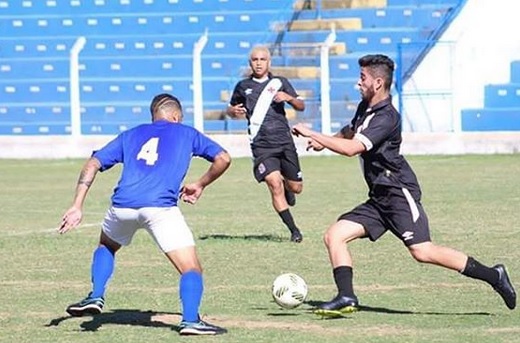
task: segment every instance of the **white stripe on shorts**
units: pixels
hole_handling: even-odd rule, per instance
[[[409,205],[410,210],[412,214],[412,218],[414,223],[416,222],[420,215],[417,205],[415,202],[408,189],[404,188],[402,188],[402,190]]]

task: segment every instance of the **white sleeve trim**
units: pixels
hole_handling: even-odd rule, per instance
[[[356,133],[354,136],[354,138],[358,140],[363,144],[365,145],[367,151],[371,150],[373,146],[372,142],[364,135],[360,133]]]

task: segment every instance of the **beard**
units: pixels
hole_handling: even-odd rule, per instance
[[[361,92],[362,101],[363,100],[367,102],[371,102],[369,101],[374,97],[375,93],[373,89],[369,88],[365,89],[367,90]]]

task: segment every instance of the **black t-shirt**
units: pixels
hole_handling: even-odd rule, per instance
[[[366,151],[360,155],[361,165],[363,169],[364,177],[371,192],[376,185],[382,185],[403,188],[407,188],[410,192],[415,200],[420,201],[421,195],[421,190],[416,175],[406,160],[400,153],[400,146],[402,141],[401,130],[401,116],[392,104],[390,97],[369,108],[367,103],[363,101],[359,104],[354,117],[351,122],[350,126],[354,132],[354,138],[359,140],[366,146]]]
[[[263,82],[259,82],[250,77],[240,81],[236,84],[229,104],[232,106],[242,103],[247,110],[246,117],[248,121],[248,131],[252,139],[251,144],[252,147],[273,148],[286,144],[294,144],[291,134],[284,107],[286,102],[277,103],[271,99],[278,91],[282,91],[294,97],[298,96],[295,90],[286,78],[269,74],[269,77]],[[255,122],[261,123],[257,133],[252,135],[252,117],[258,104],[260,106],[259,100],[264,102],[264,106],[265,110],[259,114],[260,121],[256,120]],[[278,87],[272,87],[274,83]],[[271,80],[280,80],[274,82]]]

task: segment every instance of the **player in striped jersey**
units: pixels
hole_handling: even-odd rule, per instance
[[[293,87],[285,77],[275,76],[270,73],[271,56],[269,50],[262,46],[256,46],[250,51],[249,62],[252,72],[251,76],[238,82],[234,89],[227,110],[227,114],[234,118],[246,118],[248,122],[248,130],[253,158],[254,158],[253,169],[254,176],[257,182],[265,182],[270,192],[273,207],[291,233],[291,241],[298,243],[303,239],[302,233],[296,225],[289,208],[295,204],[295,194],[301,193],[303,188],[303,179],[298,156],[286,115],[285,108],[286,103],[298,111],[302,111],[306,108],[303,99],[299,97]]]

